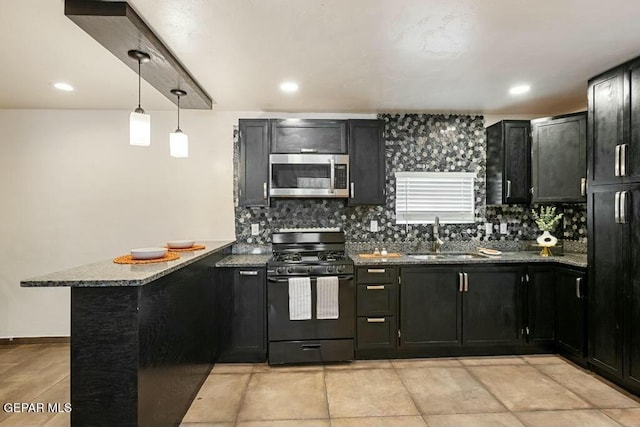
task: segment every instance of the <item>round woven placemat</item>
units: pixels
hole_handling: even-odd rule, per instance
[[[125,255],[118,257],[113,260],[114,263],[123,264],[148,264],[164,262],[175,260],[180,258],[179,254],[174,252],[168,252],[166,255],[160,258],[152,259],[145,260],[133,259],[131,255]]]
[[[188,248],[169,248],[167,249],[171,252],[179,252],[190,251],[201,250],[207,248],[203,245],[194,245]]]

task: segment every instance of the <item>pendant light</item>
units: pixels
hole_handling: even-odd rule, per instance
[[[172,89],[171,93],[177,96],[178,116],[177,115],[178,121],[177,129],[172,133],[170,133],[170,156],[178,158],[188,158],[188,137],[180,128],[180,97],[188,95],[185,91],[178,89]]]
[[[130,115],[130,145],[143,146],[150,146],[150,115],[146,114],[140,105],[141,93],[141,64],[150,61],[150,56],[144,52],[136,50],[128,50],[128,56],[138,61],[138,106]]]

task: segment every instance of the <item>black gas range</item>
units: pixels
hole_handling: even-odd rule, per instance
[[[353,261],[346,254],[344,232],[333,229],[292,229],[273,233],[272,238],[273,257],[267,262],[267,284],[269,347],[269,364],[320,363],[352,360],[354,356],[355,314],[355,293]],[[332,319],[318,318],[316,309],[320,292],[317,282],[331,280],[337,287],[337,294],[335,303],[338,308],[338,317]],[[301,279],[307,280],[309,312],[309,318],[292,320],[291,302],[292,282]]]

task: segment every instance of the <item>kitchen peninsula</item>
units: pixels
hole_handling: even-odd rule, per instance
[[[233,241],[203,241],[204,250],[181,252],[178,260],[160,263],[137,265],[120,265],[108,260],[22,281],[21,287],[71,287],[71,424],[75,426],[96,426],[178,425],[213,365],[215,359],[216,325],[214,264],[230,253]]]

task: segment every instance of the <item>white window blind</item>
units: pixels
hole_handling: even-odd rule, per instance
[[[396,224],[416,224],[433,223],[437,215],[441,223],[473,223],[475,206],[474,201],[474,183],[475,173],[459,172],[396,172]]]

